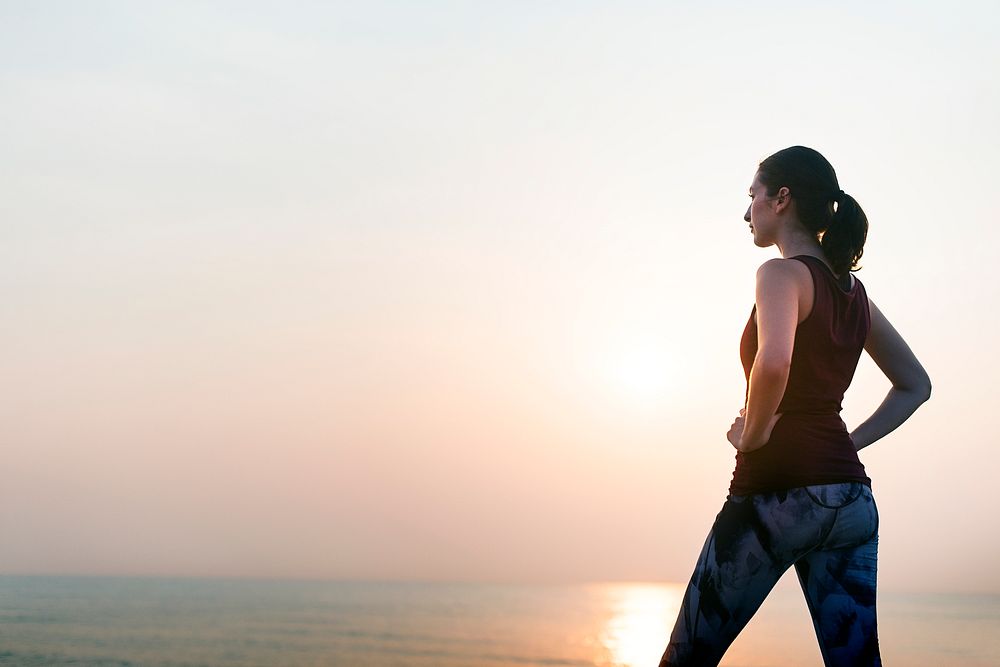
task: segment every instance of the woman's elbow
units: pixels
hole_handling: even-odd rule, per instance
[[[930,399],[931,393],[931,381],[928,373],[921,368],[921,373],[920,380],[917,385],[919,394],[925,402]]]
[[[919,397],[921,403],[928,401],[931,395],[931,382],[929,376],[924,374],[920,379],[909,383],[904,387],[900,388]]]

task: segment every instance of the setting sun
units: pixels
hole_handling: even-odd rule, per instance
[[[623,337],[612,345],[606,354],[601,376],[607,382],[610,389],[629,403],[644,406],[654,406],[664,402],[675,385],[675,380],[679,375],[676,360],[670,357],[666,341],[649,337]]]

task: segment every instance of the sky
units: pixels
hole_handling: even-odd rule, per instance
[[[999,591],[996,476],[1000,455],[995,419],[998,313],[996,188],[1000,150],[1000,11],[995,3],[622,2],[372,2],[360,3],[0,2],[0,392],[2,461],[0,573],[494,581],[686,581],[728,490],[736,455],[725,435],[744,400],[745,383],[737,344],[753,304],[755,269],[779,251],[755,246],[743,216],[756,164],[780,148],[802,143],[823,153],[870,218],[859,278],[933,379],[933,397],[896,431],[861,452],[880,513],[879,586],[888,591]],[[865,354],[841,413],[850,430],[870,416],[891,385]]]

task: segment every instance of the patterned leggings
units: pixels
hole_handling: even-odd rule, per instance
[[[870,487],[858,481],[797,487],[786,491],[728,496],[708,536],[684,596],[676,623],[659,667],[716,666],[784,572],[794,565],[812,617],[825,666],[881,666],[876,625],[876,575],[879,514]]]

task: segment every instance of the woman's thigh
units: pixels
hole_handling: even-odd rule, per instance
[[[823,657],[826,665],[880,665],[876,612],[876,590],[878,531],[878,514],[870,488],[864,487],[858,499],[838,509],[838,515],[826,540],[795,563],[795,568],[811,614]]]
[[[681,608],[667,648],[661,660],[661,665],[713,665],[718,663],[728,647],[754,614],[782,574],[803,554],[815,548],[830,529],[837,510],[817,506],[803,488],[788,491],[746,496],[730,496],[719,513],[705,542],[682,601]]]

